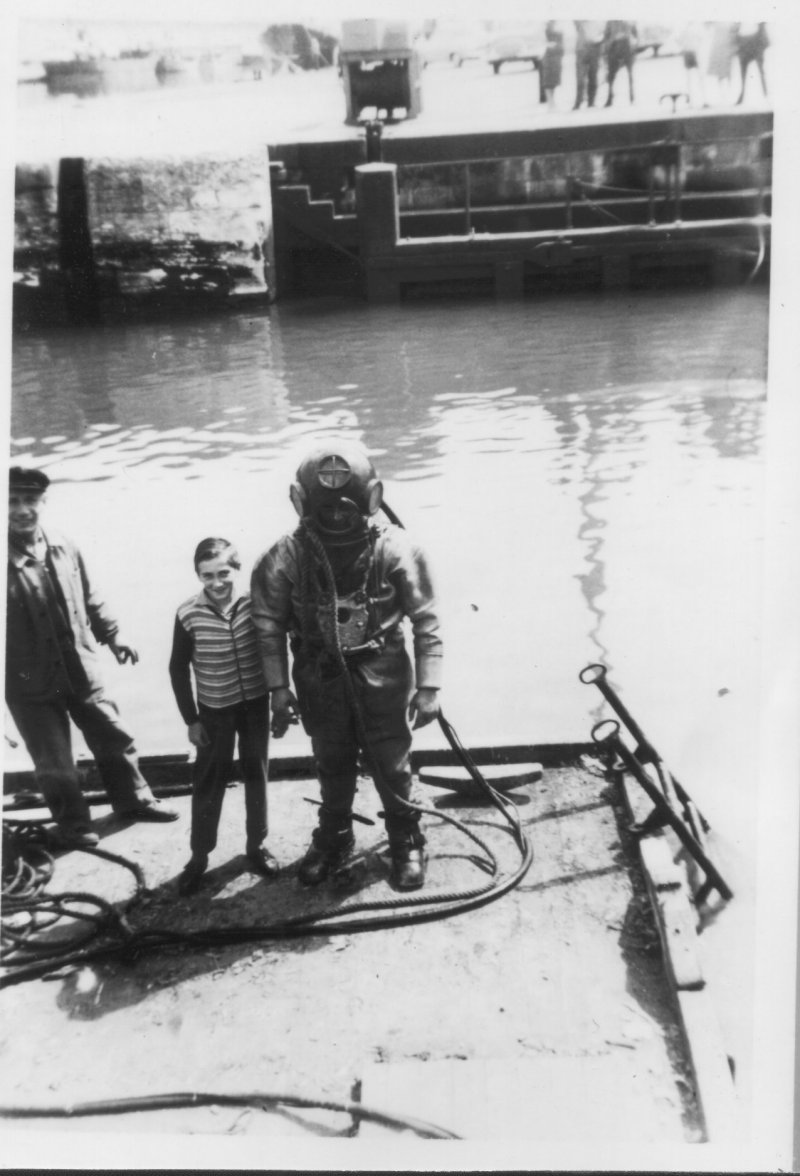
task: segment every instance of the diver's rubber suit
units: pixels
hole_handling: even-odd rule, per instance
[[[303,724],[311,739],[321,787],[322,805],[315,843],[320,847],[334,847],[350,836],[358,756],[366,734],[366,763],[376,766],[390,843],[422,844],[418,815],[392,801],[392,793],[408,800],[412,782],[410,763],[411,734],[406,710],[414,688],[441,686],[442,643],[427,560],[401,527],[371,521],[361,543],[327,551],[335,579],[338,616],[333,618],[332,600],[323,566],[302,527],[284,537],[256,562],[251,583],[252,607],[268,689],[289,686],[287,635],[293,654],[292,675]],[[336,651],[336,642],[349,666],[363,726],[361,731]],[[407,616],[413,632],[414,670],[406,649],[402,623]]]

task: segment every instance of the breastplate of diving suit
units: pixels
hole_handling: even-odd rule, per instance
[[[303,611],[308,630],[293,637],[294,677],[304,724],[309,735],[341,708],[341,695],[346,692],[343,676],[342,658],[346,664],[351,681],[358,696],[367,684],[370,689],[370,709],[404,705],[410,697],[412,682],[411,664],[407,654],[401,624],[382,631],[368,590],[374,567],[371,545],[354,565],[340,571],[334,568],[338,590],[334,596],[321,568],[315,568],[307,583],[310,597]]]

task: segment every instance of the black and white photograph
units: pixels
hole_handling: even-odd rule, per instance
[[[0,1139],[6,1168],[95,1170],[780,1172],[800,1166],[796,1110],[800,705],[797,224],[800,19],[788,3],[573,4],[214,0],[14,0],[2,16],[5,285],[1,414],[8,476],[0,983]]]

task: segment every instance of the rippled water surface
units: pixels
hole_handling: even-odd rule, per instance
[[[753,689],[758,662],[767,312],[765,289],[722,291],[377,308],[348,304],[311,304],[181,323],[27,333],[15,340],[11,431],[13,458],[45,467],[53,480],[48,518],[78,539],[142,660],[134,670],[106,660],[108,679],[145,752],[184,749],[187,745],[166,672],[174,608],[195,589],[191,554],[200,537],[221,533],[238,543],[246,566],[294,520],[287,488],[298,454],[312,436],[332,432],[359,435],[371,449],[387,487],[387,501],[430,552],[437,575],[447,644],[445,710],[466,743],[583,740],[600,713],[595,689],[578,684],[578,671],[589,661],[604,660],[635,716],[691,790],[728,811],[745,802],[722,792],[721,754],[748,778],[757,754],[743,718],[758,702]]]

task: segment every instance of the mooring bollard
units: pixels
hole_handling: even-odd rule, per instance
[[[368,163],[355,168],[360,256],[365,276],[366,296],[369,301],[395,301],[400,298],[394,265],[386,265],[394,253],[399,237],[399,211],[397,191],[396,164]]]

